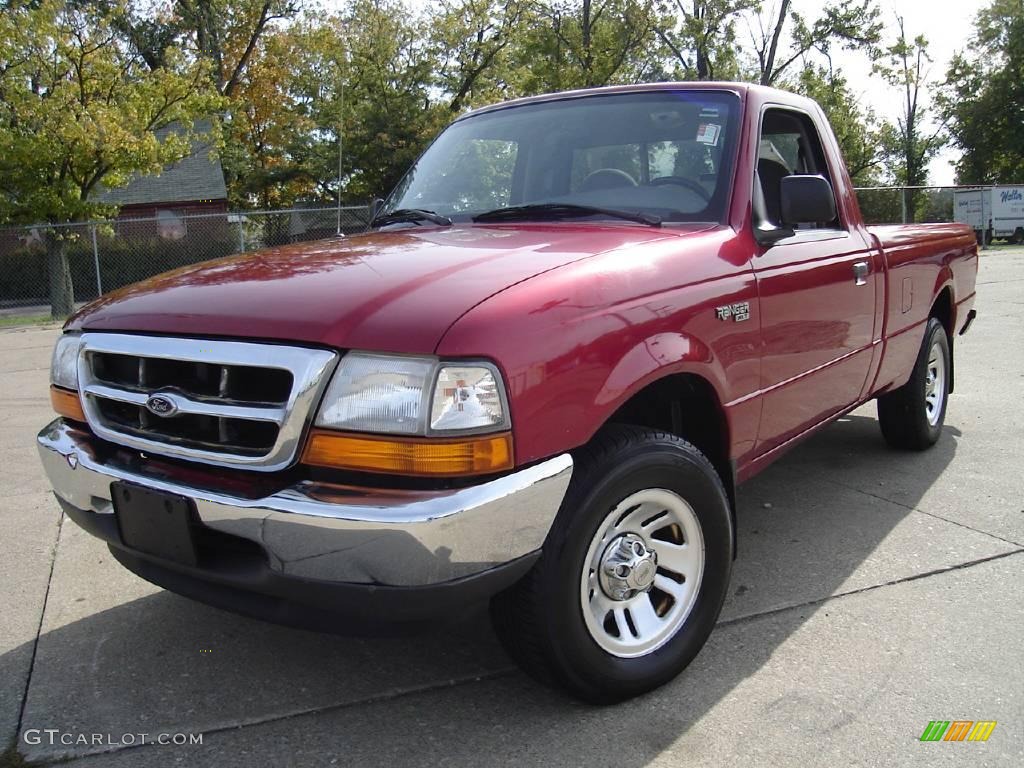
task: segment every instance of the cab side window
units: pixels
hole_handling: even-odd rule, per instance
[[[764,113],[758,149],[757,180],[760,194],[754,198],[760,198],[763,218],[776,227],[781,227],[781,181],[786,176],[796,174],[820,174],[832,183],[821,141],[816,128],[810,118],[802,113],[781,109],[769,109]],[[832,221],[800,226],[799,228],[840,229],[841,225],[838,218]]]

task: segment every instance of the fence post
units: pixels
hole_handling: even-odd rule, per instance
[[[900,198],[901,200],[901,223],[906,224],[907,222],[907,198],[908,190],[905,188],[901,190]]]
[[[91,226],[91,236],[96,276],[97,298],[103,295],[99,257],[98,250],[96,230],[96,225],[94,222]]]
[[[981,250],[988,250],[989,244],[989,233],[988,220],[986,217],[986,210],[985,203],[986,199],[990,194],[990,189],[983,188],[980,193],[981,197]]]
[[[239,243],[240,253],[245,252],[246,248],[245,244],[244,223],[244,219],[242,216],[238,216],[237,221],[238,225]]]

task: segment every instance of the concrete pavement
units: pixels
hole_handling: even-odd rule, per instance
[[[243,619],[158,590],[117,566],[104,547],[69,522],[63,526],[34,454],[33,435],[49,418],[45,381],[54,331],[0,331],[0,524],[0,608],[0,739],[42,764],[68,756],[73,766],[510,765],[665,766],[762,763],[778,765],[1024,765],[1024,612],[1019,594],[1024,582],[1024,410],[1018,393],[1024,381],[1024,249],[985,254],[979,276],[978,322],[957,344],[957,384],[940,444],[925,454],[893,453],[882,443],[871,406],[835,423],[740,490],[739,556],[722,622],[694,664],[671,685],[632,702],[608,708],[586,707],[533,684],[510,665],[479,611],[418,638],[353,639],[314,634]],[[917,742],[929,720],[998,720],[986,744]],[[202,736],[201,746],[125,746],[123,735],[144,732]],[[48,744],[42,729],[59,729],[74,740],[102,733],[105,744]]]

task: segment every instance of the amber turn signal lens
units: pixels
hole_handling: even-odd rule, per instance
[[[51,385],[50,390],[51,405],[53,409],[58,415],[75,421],[84,423],[86,420],[78,393]]]
[[[381,438],[333,432],[326,430],[314,430],[309,437],[302,461],[306,464],[317,466],[369,472],[429,476],[464,476],[498,472],[513,468],[512,436],[508,433],[452,439],[423,438],[411,439]]]

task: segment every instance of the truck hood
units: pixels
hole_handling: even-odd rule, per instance
[[[189,266],[116,291],[83,308],[68,322],[68,330],[124,331],[284,340],[336,347],[423,354],[433,352],[445,331],[465,312],[505,288],[549,270],[592,255],[706,228],[701,226],[681,230],[558,223],[550,225],[459,226],[385,232],[285,246]]]

